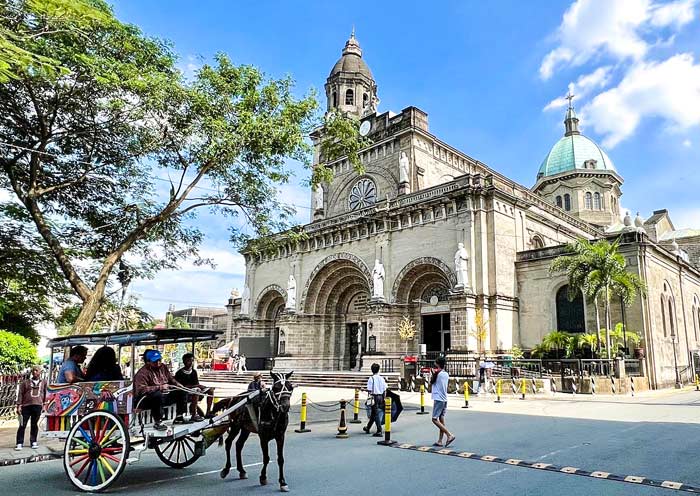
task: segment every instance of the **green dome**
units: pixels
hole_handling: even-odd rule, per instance
[[[593,141],[587,137],[578,133],[574,133],[563,137],[553,146],[541,165],[538,172],[538,178],[555,175],[563,172],[588,169],[584,166],[584,162],[592,159],[596,161],[595,170],[604,170],[616,172],[613,162],[601,148]]]

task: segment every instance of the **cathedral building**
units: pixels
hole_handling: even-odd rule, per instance
[[[302,242],[284,244],[265,254],[244,251],[247,271],[243,295],[230,297],[228,336],[248,357],[275,357],[275,367],[302,370],[357,370],[374,355],[390,358],[418,352],[423,344],[428,352],[508,354],[515,345],[527,350],[538,344],[550,331],[596,332],[595,308],[581,297],[569,302],[565,275],[549,274],[549,265],[575,239],[619,238],[629,269],[647,282],[647,294],[626,307],[613,300],[612,319],[641,334],[646,355],[646,373],[653,387],[674,384],[676,371],[688,367],[700,345],[700,252],[683,248],[683,239],[697,239],[700,231],[675,230],[667,211],[658,209],[650,219],[619,219],[623,178],[605,151],[579,131],[579,121],[570,100],[564,123],[564,134],[546,155],[530,188],[517,183],[431,134],[427,112],[411,106],[398,113],[378,111],[378,87],[353,32],[327,78],[325,88],[328,111],[339,110],[360,119],[360,133],[372,143],[360,152],[365,173],[359,175],[345,157],[332,161],[333,179],[310,192],[312,211]],[[406,316],[416,325],[416,339],[405,342],[399,338],[398,325]],[[315,163],[319,162],[320,135],[315,137]]]

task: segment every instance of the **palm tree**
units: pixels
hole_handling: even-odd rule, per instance
[[[590,350],[595,350],[598,342],[598,338],[597,334],[591,333],[581,333],[583,334],[578,334],[573,337],[575,348],[583,352],[586,348],[590,348]]]
[[[571,340],[571,336],[567,333],[562,331],[553,331],[548,334],[544,336],[542,344],[549,349],[553,349],[557,350],[557,358],[561,358],[561,350],[565,349]]]
[[[596,310],[596,321],[600,348],[600,321],[598,311],[598,300],[602,298],[605,303],[605,309],[606,329],[610,329],[610,299],[613,295],[620,297],[625,306],[629,305],[634,299],[637,292],[644,294],[646,290],[644,283],[638,276],[627,271],[625,258],[618,250],[620,238],[611,243],[605,239],[593,243],[587,240],[581,239],[567,247],[570,254],[559,257],[552,262],[550,271],[555,272],[566,271],[570,283],[569,292],[581,290],[589,300],[593,300]],[[610,338],[606,332],[606,352],[610,359]]]

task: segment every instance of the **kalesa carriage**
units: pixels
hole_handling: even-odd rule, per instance
[[[176,414],[176,405],[164,407],[164,420],[168,426],[166,431],[155,430],[149,409],[140,409],[134,402],[132,382],[137,363],[136,346],[155,346],[174,343],[190,343],[194,352],[194,343],[219,339],[222,332],[185,329],[151,329],[100,334],[77,335],[54,338],[48,343],[52,357],[55,348],[68,348],[78,345],[118,346],[120,354],[123,347],[131,347],[131,376],[129,380],[48,385],[45,404],[46,426],[44,436],[65,439],[63,463],[66,474],[73,485],[82,491],[95,492],[106,490],[118,479],[127,464],[136,463],[145,449],[153,449],[162,462],[173,468],[186,468],[204,455],[207,447],[226,431],[228,418],[231,413],[249,403],[260,391],[253,391],[212,418],[187,424],[172,424]],[[54,365],[52,360],[49,377],[54,378]]]

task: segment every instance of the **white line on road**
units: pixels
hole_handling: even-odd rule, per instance
[[[496,470],[485,475],[490,476],[494,475],[507,471],[508,469],[508,468],[504,468],[502,469]]]

